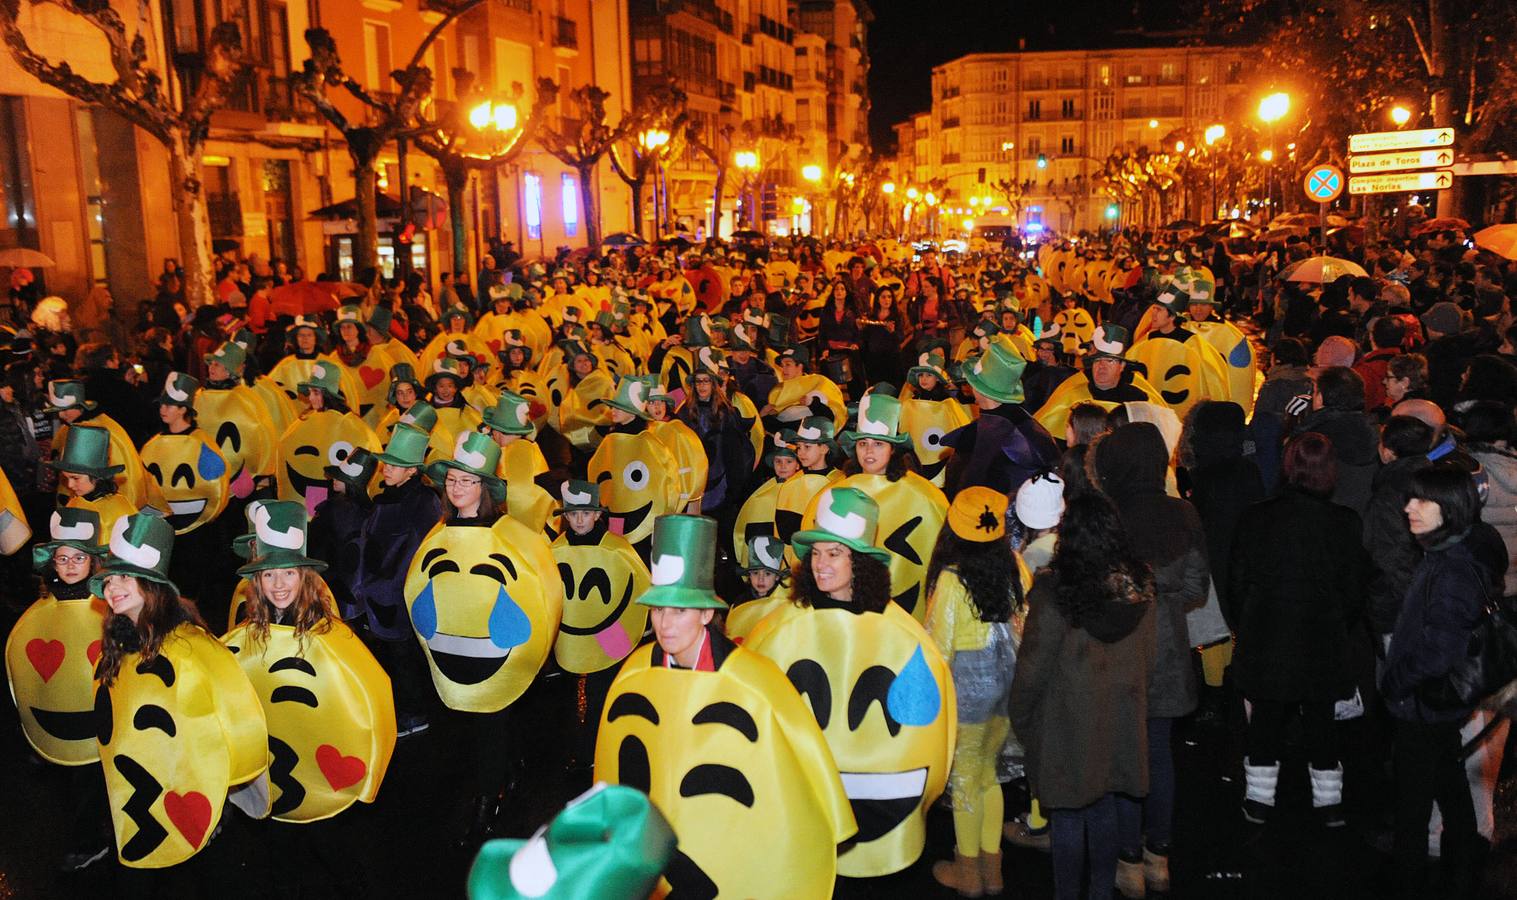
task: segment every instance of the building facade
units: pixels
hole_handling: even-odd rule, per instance
[[[444,15],[421,0],[154,0],[146,6],[119,4],[123,20],[143,33],[156,69],[176,74],[174,89],[193,81],[210,30],[221,21],[236,21],[253,68],[227,107],[215,114],[200,167],[216,249],[285,262],[308,273],[352,274],[353,223],[340,212],[353,197],[353,165],[340,134],[294,91],[290,77],[310,54],[303,36],[308,27],[327,28],[348,72],[362,88],[384,99],[398,89],[389,73],[404,68]],[[25,246],[46,252],[58,265],[44,273],[49,291],[77,301],[96,284],[109,286],[123,310],[152,295],[154,280],[177,252],[166,152],[154,139],[109,111],[84,106],[35,80],[0,52],[0,158],[5,219],[0,247]],[[435,75],[429,117],[446,117],[456,105],[507,99],[520,84],[519,112],[526,116],[539,78],[553,78],[564,93],[591,82],[610,92],[609,119],[619,119],[632,94],[626,0],[497,0],[481,4],[446,25],[421,57]],[[393,215],[381,218],[380,262],[387,274],[396,273],[400,256],[434,281],[440,272],[475,272],[489,240],[510,240],[527,257],[552,256],[559,247],[585,246],[576,174],[532,144],[511,163],[473,175],[464,195],[469,259],[454,260],[443,173],[432,159],[413,147],[404,155],[393,140],[377,158],[380,191],[397,202]],[[51,4],[22,4],[21,27],[34,51],[105,83],[113,79],[107,43],[93,27]],[[628,228],[631,196],[605,163],[595,174],[604,233]],[[338,88],[329,94],[351,122],[363,122],[371,113]],[[335,205],[339,210],[320,219],[311,213]],[[398,203],[408,182],[410,209]]]
[[[1157,151],[1160,141],[1180,129],[1200,131],[1220,119],[1240,117],[1249,99],[1250,52],[1246,47],[1170,47],[1156,48],[971,54],[933,68],[931,111],[895,126],[902,168],[922,184],[935,177],[946,181],[941,204],[956,217],[969,214],[988,197],[993,207],[1016,213],[1019,223],[1067,231],[1107,226],[1110,202],[1101,195],[1093,177],[1113,150],[1146,146]],[[996,188],[998,181],[1011,185],[1010,192]]]

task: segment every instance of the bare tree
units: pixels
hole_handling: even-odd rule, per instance
[[[550,154],[577,173],[588,245],[592,249],[598,248],[601,240],[601,224],[593,178],[595,168],[617,142],[638,129],[640,120],[636,114],[624,115],[616,125],[607,124],[606,102],[611,95],[596,85],[584,85],[569,92],[568,99],[576,114],[572,120],[566,117],[554,123],[546,122],[546,112],[538,118],[535,136],[538,143]],[[556,101],[560,88],[553,80],[541,77],[538,81],[538,100],[545,108]]]
[[[633,191],[633,213],[636,230],[640,231],[642,219],[642,190],[649,177],[664,159],[676,156],[683,152],[687,135],[686,94],[671,81],[650,90],[633,111],[634,125],[623,132],[621,142],[613,142],[609,154],[613,169]],[[662,131],[667,136],[662,144],[643,146],[642,137],[652,131]],[[655,209],[655,231],[659,230],[657,222],[665,210]]]
[[[239,31],[234,23],[217,24],[208,37],[193,92],[169,86],[148,61],[148,36],[140,32],[130,38],[122,18],[106,3],[93,0],[47,0],[94,26],[107,39],[115,80],[109,83],[95,82],[75,72],[68,62],[51,62],[33,50],[19,24],[20,0],[0,0],[0,33],[19,67],[39,80],[81,102],[109,109],[148,133],[166,147],[170,160],[170,178],[187,299],[192,307],[207,303],[212,296],[211,235],[199,167],[213,112],[223,107],[248,68]]]

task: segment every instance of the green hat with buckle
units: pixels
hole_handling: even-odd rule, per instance
[[[54,510],[51,515],[49,525],[50,540],[33,546],[33,564],[35,569],[40,571],[50,564],[56,551],[64,547],[72,548],[97,557],[104,557],[108,552],[101,526],[99,513],[95,510],[81,507],[63,506]]]
[[[89,579],[90,591],[97,596],[104,596],[104,584],[107,577],[115,575],[132,576],[170,586],[177,594],[178,588],[167,576],[174,542],[174,529],[158,511],[147,507],[139,512],[118,518],[109,537],[108,544],[109,556],[102,569]]]
[[[685,322],[684,333],[684,346],[690,349],[711,346],[713,326],[711,318],[704,314],[688,317]]]
[[[832,449],[835,445],[835,427],[834,422],[830,417],[820,416],[809,416],[802,420],[795,430],[795,442],[802,442],[821,445]]]
[[[600,363],[598,357],[590,350],[586,344],[576,340],[566,340],[559,343],[565,363],[572,364],[574,360],[581,356],[590,357],[592,365]]]
[[[419,400],[398,416],[397,423],[415,428],[429,434],[435,429],[438,419],[438,415],[434,407],[429,403]]]
[[[304,394],[313,389],[319,390],[328,397],[342,399],[342,393],[340,383],[340,371],[337,364],[329,360],[319,359],[314,364],[307,379],[298,383],[297,388],[299,393]]]
[[[781,361],[788,359],[792,360],[804,368],[810,363],[810,352],[805,346],[787,346],[779,354],[778,359]]]
[[[418,468],[424,465],[430,439],[430,433],[410,425],[399,424],[391,432],[389,442],[383,451],[374,457],[378,462],[404,468]]]
[[[713,583],[717,529],[717,521],[708,516],[681,515],[661,515],[655,520],[650,555],[651,586],[636,602],[643,606],[724,610],[728,607],[715,593]]]
[[[252,538],[249,562],[237,569],[237,574],[245,576],[267,569],[284,568],[310,568],[320,571],[328,567],[325,562],[306,556],[308,519],[303,502],[272,500],[249,507],[248,514]]]
[[[532,348],[526,344],[520,329],[508,329],[502,333],[502,346],[497,352],[497,356],[503,364],[510,364],[509,353],[514,349],[520,349],[523,354],[523,367],[529,365],[532,357]]]
[[[335,319],[331,328],[331,333],[334,339],[340,341],[341,337],[341,326],[346,323],[352,323],[357,327],[360,338],[364,335],[364,321],[361,306],[354,304],[348,304],[340,307],[337,311]]]
[[[625,376],[617,379],[615,395],[609,398],[593,400],[589,406],[593,407],[599,405],[609,406],[642,419],[648,418],[646,403],[650,385],[646,378],[635,376]]]
[[[897,448],[909,448],[913,440],[908,432],[901,431],[902,406],[898,398],[882,392],[871,391],[863,395],[858,405],[856,430],[846,431],[839,437],[845,452],[851,453],[854,444],[859,440],[872,439],[886,442]]]
[[[781,457],[787,457],[798,461],[793,442],[795,432],[785,428],[779,432],[767,435],[765,443],[766,449],[761,463],[766,466],[772,467],[775,460]]]
[[[605,512],[609,509],[600,503],[598,485],[591,482],[572,479],[563,482],[560,489],[562,506],[554,511],[554,515],[577,511],[598,511]]]
[[[818,498],[813,528],[793,533],[790,543],[798,556],[804,558],[816,542],[834,542],[843,544],[853,551],[867,555],[880,562],[888,564],[891,556],[889,551],[875,545],[879,514],[879,506],[869,495],[854,487],[830,487],[823,490]]]
[[[907,374],[907,381],[914,386],[921,375],[933,375],[946,385],[951,385],[952,381],[946,370],[946,355],[940,350],[935,348],[919,354],[917,364],[909,368]]]
[[[1092,337],[1091,350],[1087,358],[1091,361],[1104,358],[1126,363],[1126,355],[1130,342],[1130,334],[1126,328],[1118,325],[1103,323],[1094,330]]]
[[[467,384],[468,379],[464,372],[463,365],[459,359],[450,356],[437,359],[433,364],[433,372],[427,376],[425,384],[429,393],[435,393],[437,382],[444,377],[451,378],[460,391]]]
[[[757,337],[756,326],[741,322],[734,325],[730,333],[727,346],[728,351],[754,351],[758,348],[756,344]]]
[[[363,494],[367,496],[369,485],[378,468],[377,454],[372,453],[365,447],[354,447],[344,460],[323,467],[324,474],[329,479],[342,482],[351,495]]]
[[[97,407],[96,403],[87,399],[84,383],[78,380],[50,380],[47,385],[47,404],[43,409],[44,414],[54,414],[72,409],[91,411]]]
[[[574,800],[548,824],[527,840],[496,839],[484,843],[470,868],[467,886],[468,900],[524,900],[528,898],[563,900],[641,900],[653,894],[675,848],[676,838],[671,826],[646,795],[635,788],[601,783]]]
[[[109,461],[110,443],[110,432],[103,427],[88,425],[73,425],[68,430],[60,459],[48,463],[50,467],[60,472],[85,475],[98,480],[110,479],[124,470],[124,465],[111,465]]]
[[[155,401],[158,405],[169,405],[192,409],[194,405],[194,398],[201,386],[198,379],[181,372],[170,372],[166,378],[162,391]]]
[[[493,430],[512,435],[532,435],[536,430],[530,418],[530,401],[512,390],[502,390],[495,404],[483,412],[483,424]]]
[[[286,329],[286,334],[290,341],[294,341],[297,332],[302,329],[310,330],[316,339],[318,346],[324,346],[326,334],[322,324],[317,320],[302,315],[297,317]]]
[[[741,572],[769,571],[783,575],[788,569],[785,564],[785,543],[778,538],[771,535],[758,535],[747,540],[747,565],[738,567]]]
[[[387,342],[390,338],[389,330],[393,319],[393,312],[387,305],[379,304],[373,308],[366,323],[369,328],[375,330],[381,337],[381,342]]]
[[[203,358],[207,365],[213,362],[221,364],[234,377],[240,376],[247,357],[247,350],[243,345],[234,341],[228,341],[219,346],[213,353],[205,354]]]
[[[962,372],[962,377],[976,392],[1001,403],[1021,403],[1025,396],[1020,382],[1027,363],[1005,335],[997,335],[990,343],[987,351],[971,360],[966,360]]]
[[[453,306],[443,312],[438,319],[439,328],[444,332],[448,331],[451,320],[458,318],[463,320],[466,329],[473,326],[473,317],[467,308],[462,306]]]
[[[413,390],[420,390],[424,385],[423,381],[417,376],[411,364],[403,362],[392,366],[390,370],[390,378],[391,382],[388,393],[387,402],[392,405],[396,402],[396,389],[399,384],[405,383],[412,385]]]
[[[504,502],[506,497],[506,484],[497,474],[500,458],[500,448],[489,436],[476,431],[469,431],[459,434],[452,456],[432,463],[425,468],[427,478],[440,488],[444,487],[448,470],[456,470],[479,477],[497,504]]]
[[[693,352],[694,362],[692,376],[699,374],[705,374],[718,377],[724,377],[730,369],[724,352],[714,347],[704,346],[698,348]]]

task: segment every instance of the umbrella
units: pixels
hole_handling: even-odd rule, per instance
[[[734,231],[731,235],[732,240],[751,241],[761,241],[765,240],[765,236],[761,232],[751,229],[742,229]]]
[[[637,235],[626,232],[618,232],[606,236],[601,242],[603,246],[621,247],[626,246],[643,246],[647,244],[645,240]]]
[[[1198,223],[1187,219],[1180,219],[1163,226],[1161,230],[1176,231],[1194,229],[1198,227]]]
[[[1517,260],[1517,224],[1501,224],[1488,227],[1474,234],[1473,239],[1477,246],[1507,259]]]
[[[1368,275],[1364,269],[1352,261],[1328,256],[1319,256],[1306,259],[1287,271],[1283,276],[1283,280],[1299,283],[1326,284],[1343,277],[1362,277]]]
[[[682,251],[688,248],[694,244],[693,240],[685,235],[681,234],[677,234],[663,238],[659,241],[658,246],[664,248],[675,247]]]
[[[1320,226],[1320,221],[1318,215],[1307,213],[1292,213],[1276,217],[1268,226],[1271,230],[1286,227],[1297,227],[1314,228]]]
[[[1438,217],[1424,221],[1412,231],[1413,236],[1418,236],[1428,233],[1439,231],[1457,231],[1466,232],[1472,227],[1466,220],[1456,217]]]
[[[55,267],[56,263],[48,256],[38,251],[28,248],[18,247],[0,251],[0,266],[16,268],[48,268]]]
[[[325,311],[335,310],[339,306],[333,282],[297,281],[274,288],[269,293],[269,300],[272,312],[276,315],[312,315]]]

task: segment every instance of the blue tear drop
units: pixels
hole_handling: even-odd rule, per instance
[[[906,665],[892,683],[887,695],[887,708],[894,719],[904,725],[925,726],[934,721],[938,715],[941,705],[941,696],[935,679],[925,660],[920,644]]]
[[[488,627],[491,642],[498,648],[509,649],[525,643],[531,635],[531,622],[523,611],[510,596],[505,587],[501,585],[489,618]]]
[[[424,640],[430,640],[435,634],[437,630],[437,614],[432,581],[428,580],[425,586],[413,603],[411,610],[411,618],[414,628]]]
[[[197,465],[198,473],[202,481],[210,481],[219,479],[227,470],[226,464],[223,458],[208,445],[202,444]]]
[[[1253,365],[1253,356],[1251,347],[1245,337],[1235,346],[1228,356],[1228,361],[1231,366],[1237,368],[1247,368]]]

